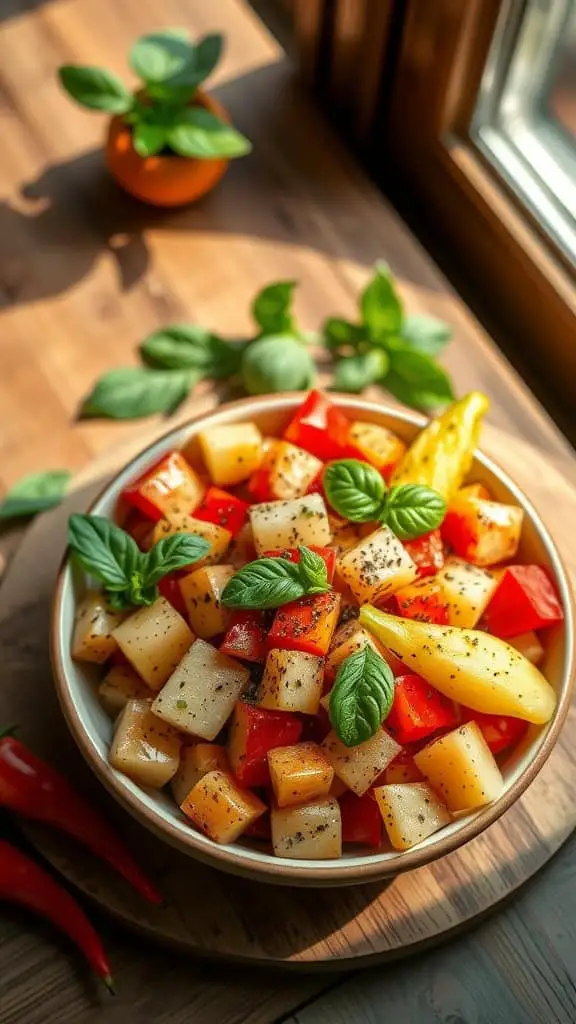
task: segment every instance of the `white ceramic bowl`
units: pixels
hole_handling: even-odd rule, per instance
[[[573,678],[573,607],[567,574],[554,543],[533,506],[510,478],[487,457],[478,452],[470,477],[486,484],[497,499],[517,503],[526,511],[520,559],[546,565],[553,575],[564,607],[565,623],[547,631],[543,670],[558,694],[557,711],[546,727],[531,727],[523,743],[516,749],[504,766],[505,791],[497,802],[458,819],[410,851],[346,852],[340,860],[318,861],[276,858],[258,843],[246,841],[221,847],[192,828],[167,793],[145,790],[109,766],[107,756],[113,726],[97,699],[94,682],[102,672],[71,660],[70,647],[75,609],[84,582],[65,558],[59,574],[54,601],[52,627],[52,663],[59,698],[70,729],[88,763],[115,799],[147,828],[182,851],[220,869],[277,884],[322,886],[354,884],[391,876],[403,870],[415,868],[446,854],[474,837],[497,819],[521,794],[542,767],[554,745],[568,709]],[[288,393],[234,402],[166,434],[124,467],[93,503],[89,512],[112,517],[121,490],[171,449],[194,444],[194,437],[204,426],[253,419],[265,434],[279,434],[302,399],[302,395]],[[396,412],[383,404],[335,394],[334,401],[352,417],[388,426],[409,441],[426,421],[412,412]]]

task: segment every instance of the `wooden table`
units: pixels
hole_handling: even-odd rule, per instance
[[[352,314],[355,295],[375,258],[384,256],[397,274],[409,309],[443,316],[455,325],[455,338],[445,357],[460,392],[478,386],[492,397],[491,421],[543,452],[568,478],[576,482],[576,463],[565,442],[403,226],[364,177],[298,87],[280,49],[242,0],[126,0],[113,4],[90,0],[4,0],[0,13],[1,138],[0,285],[4,309],[0,345],[0,487],[8,485],[26,471],[53,466],[82,467],[93,454],[140,435],[142,424],[72,423],[78,401],[102,370],[132,362],[135,344],[154,327],[171,320],[193,319],[233,335],[249,329],[248,305],[256,289],[272,279],[298,278],[298,311],[305,327],[312,328],[328,313]],[[96,1005],[82,968],[48,929],[5,907],[0,916],[0,1020],[4,1024],[72,1021],[266,1024],[279,1019],[301,1024],[397,1021],[452,1024],[568,1024],[576,1019],[576,886],[573,863],[576,842],[569,842],[553,863],[508,909],[467,937],[403,965],[346,977],[281,975],[187,962],[123,933],[106,920],[98,921],[114,962],[120,995],[115,1004]],[[216,90],[240,127],[255,141],[254,155],[234,166],[221,189],[197,208],[168,214],[148,210],[120,195],[104,175],[101,163],[102,120],[71,106],[56,87],[54,72],[58,64],[74,60],[125,71],[125,54],[133,37],[160,25],[187,24],[194,34],[224,28],[230,40]],[[183,413],[193,413],[193,397]]]

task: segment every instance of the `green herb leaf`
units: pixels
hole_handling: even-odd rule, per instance
[[[433,317],[414,315],[405,318],[402,326],[401,337],[408,346],[420,352],[433,356],[439,354],[449,340],[452,332],[451,327],[446,323]]]
[[[147,123],[143,121],[139,121],[134,125],[133,138],[133,146],[137,153],[142,157],[147,157],[152,156],[161,151],[166,144],[167,140],[167,130],[165,126],[158,124]]]
[[[402,346],[390,350],[390,370],[384,380],[385,387],[399,400],[412,407],[425,410],[432,409],[446,404],[454,399],[454,395],[450,378],[445,370],[429,356],[424,353]]]
[[[297,563],[301,578],[308,594],[319,593],[323,593],[330,589],[328,581],[327,567],[325,561],[320,555],[303,546],[299,548],[300,554],[299,562]]]
[[[292,312],[293,293],[296,286],[296,281],[286,281],[269,284],[257,294],[252,305],[252,315],[263,335],[288,335],[295,336],[298,332]]]
[[[333,351],[338,351],[343,348],[356,347],[361,341],[366,340],[366,330],[362,325],[358,325],[341,318],[331,317],[325,321],[322,330],[324,344]]]
[[[334,381],[334,389],[346,392],[358,393],[371,384],[376,382],[386,375],[389,365],[389,360],[386,352],[382,349],[373,348],[367,352],[356,355],[350,355],[343,358],[337,363]]]
[[[142,554],[131,536],[111,521],[101,516],[74,514],[69,517],[68,530],[68,539],[69,545],[76,559],[86,572],[100,580],[108,592],[121,592],[129,590],[134,576],[141,573]]]
[[[258,609],[275,608],[300,598],[308,592],[298,565],[282,558],[260,558],[242,567],[227,583],[221,597],[221,603],[226,607],[246,609]]]
[[[374,467],[355,459],[336,460],[326,466],[323,476],[323,484],[329,503],[338,514],[354,522],[371,522],[379,519],[384,506],[386,487],[381,475]]]
[[[229,159],[245,155],[251,151],[252,147],[248,139],[230,125],[203,108],[198,106],[185,108],[178,113],[178,122],[168,129],[168,143],[177,154],[187,157],[201,159],[225,158]]]
[[[201,372],[204,376],[216,379],[225,379],[239,372],[243,349],[240,345],[225,341],[205,328],[198,325],[174,324],[157,330],[147,337],[140,345],[140,354],[147,364],[156,368],[179,370],[192,369]]]
[[[146,83],[163,83],[184,73],[194,65],[194,48],[188,39],[188,32],[184,29],[165,29],[142,37],[133,46],[129,55],[129,63],[134,73]]]
[[[80,412],[81,417],[101,417],[115,419],[136,419],[158,413],[170,414],[175,411],[186,398],[199,376],[195,370],[156,370],[139,367],[112,370],[105,374],[98,380],[89,396],[85,399]]]
[[[360,299],[360,306],[362,321],[371,337],[382,340],[386,335],[399,332],[402,324],[403,316],[402,304],[396,290],[390,270],[384,262],[377,262],[375,275],[363,292]]]
[[[82,106],[95,110],[104,111],[115,114],[124,114],[130,110],[134,102],[132,94],[118,77],[107,70],[95,67],[86,67],[74,65],[66,65],[59,68],[58,73],[61,85],[73,100]]]
[[[210,549],[210,544],[202,537],[194,534],[178,533],[160,540],[151,548],[147,555],[144,567],[144,584],[146,588],[153,587],[165,576],[179,569],[183,569],[205,557]]]
[[[224,39],[222,35],[214,33],[204,37],[194,46],[194,53],[193,72],[187,79],[195,88],[208,78],[218,63],[221,57]]]
[[[72,475],[69,470],[49,470],[28,475],[20,480],[8,491],[0,505],[0,519],[8,519],[31,516],[57,506],[61,501],[66,491]]]
[[[243,352],[241,371],[245,389],[250,394],[264,394],[291,390],[296,391],[305,390],[312,386],[315,376],[315,366],[313,358],[303,345],[293,337],[286,335],[274,335],[262,337],[250,343]]]
[[[424,485],[414,484],[408,484],[394,487],[388,492],[384,510],[384,520],[397,537],[402,540],[412,539],[437,528],[442,522],[446,513],[446,501],[439,493]]]
[[[370,645],[366,645],[363,649],[350,655],[340,666],[330,697],[330,721],[342,743],[349,747],[356,746],[368,740],[375,735],[390,712],[394,698],[394,676],[386,660],[374,651]]]

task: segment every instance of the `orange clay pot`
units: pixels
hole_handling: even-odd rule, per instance
[[[143,158],[137,154],[132,145],[132,131],[119,114],[111,119],[106,146],[106,160],[109,170],[123,189],[140,200],[156,206],[173,207],[187,204],[199,199],[213,189],[226,172],[229,161],[225,159],[199,159],[176,156],[157,155]],[[194,104],[201,106],[229,123],[231,117],[218,101],[199,89],[194,96]]]

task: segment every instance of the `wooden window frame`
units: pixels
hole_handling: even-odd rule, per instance
[[[382,129],[386,137],[385,159],[393,159],[400,176],[429,215],[443,242],[466,268],[468,276],[478,281],[504,331],[561,398],[574,406],[576,371],[576,292],[574,271],[542,232],[534,218],[475,147],[467,133],[501,5],[499,0],[405,0],[405,10],[389,107]]]

